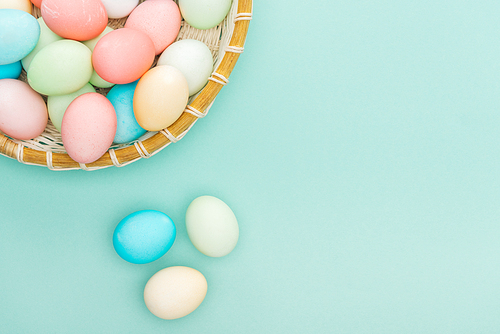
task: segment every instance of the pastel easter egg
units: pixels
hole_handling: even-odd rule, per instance
[[[133,96],[138,82],[136,80],[135,82],[123,85],[116,85],[110,90],[106,96],[113,106],[117,115],[117,130],[115,135],[114,142],[118,144],[127,143],[134,141],[146,133],[147,131],[140,126],[135,118],[133,108]]]
[[[162,212],[154,210],[141,210],[133,213],[124,218],[116,227],[113,236],[113,245],[118,255],[127,261],[136,264],[140,264],[149,263],[158,259],[166,253],[170,249],[174,242],[176,234],[176,229],[172,219]]]
[[[180,30],[182,18],[177,4],[171,0],[157,0],[153,1],[146,1],[142,3],[136,8],[132,12],[126,21],[125,28],[130,28],[141,31],[149,36],[153,42],[155,47],[155,54],[158,55],[169,45],[174,42]]]
[[[31,0],[0,0],[0,9],[15,9],[20,10],[26,12],[30,14],[32,13],[32,5],[30,1]]]
[[[13,9],[0,9],[0,65],[10,64],[18,61],[27,56],[35,47],[38,41],[40,34],[40,27],[36,19],[31,15],[24,11]]]
[[[32,2],[36,7],[40,8],[41,6],[42,0],[31,0],[31,4]]]
[[[104,30],[96,37],[85,41],[82,41],[82,43],[86,46],[93,52],[96,45],[102,37],[115,30],[113,28],[106,26]]]
[[[91,58],[91,52],[86,46],[79,42],[72,40],[61,40],[49,44],[38,52],[31,62],[28,73],[28,82],[32,88],[41,94],[48,95],[63,95],[72,93],[80,89],[88,82],[93,72]]]
[[[163,52],[158,61],[157,65],[170,65],[180,70],[183,74],[187,81],[189,89],[189,96],[193,95],[202,89],[207,83],[213,71],[213,58],[210,49],[202,42],[192,39],[186,39],[184,40],[180,40],[172,44]]]
[[[133,105],[135,117],[140,126],[149,131],[158,131],[168,127],[176,121],[185,109],[189,98],[189,91],[187,81],[179,70],[171,66],[164,65],[153,68],[149,71],[140,79],[135,91]]]
[[[90,83],[94,86],[101,88],[109,88],[113,86],[115,84],[104,80],[97,74],[95,70],[94,70],[92,75],[90,79]],[[100,39],[107,34],[112,31],[114,31],[114,29],[110,27],[106,27],[104,31],[98,36],[97,37],[87,41],[81,42],[85,45],[93,52],[95,47],[95,46]]]
[[[203,30],[213,28],[222,22],[230,10],[231,4],[231,0],[179,0],[179,6],[182,16],[187,23],[195,28]]]
[[[48,27],[55,33],[64,38],[82,41],[88,40],[97,37],[106,27],[108,20],[105,8],[100,0],[43,0],[41,7],[41,13]]]
[[[95,70],[94,70],[91,77],[89,81],[93,86],[100,88],[109,88],[114,86],[116,84],[112,83],[111,83],[103,79],[99,76]]]
[[[92,56],[95,71],[103,79],[109,82],[117,84],[126,84],[137,80],[150,68],[154,61],[155,55],[154,45],[150,38],[143,32],[128,28],[122,28],[113,31],[107,34],[99,40],[94,49]]]
[[[27,56],[22,59],[22,65],[26,72],[28,71],[30,63],[34,57],[41,49],[50,44],[56,41],[62,40],[62,38],[50,30],[45,23],[42,17],[37,19],[40,26],[40,36],[38,42],[35,47]]]
[[[21,81],[13,79],[2,79],[0,82],[0,131],[15,139],[24,140],[32,139],[40,135],[45,129],[48,119],[47,109],[44,101],[41,96],[37,93],[28,85]]]
[[[61,126],[63,117],[66,110],[73,100],[75,100],[78,96],[95,91],[91,84],[87,83],[82,88],[75,92],[65,95],[48,96],[47,101],[47,106],[50,118],[53,124],[58,131],[61,132]]]
[[[7,79],[5,78],[15,79],[19,78],[20,75],[22,71],[21,61],[17,61],[17,62],[9,64],[4,65],[0,65],[0,79]]]
[[[189,267],[180,266],[166,268],[155,273],[147,282],[144,291],[144,299],[147,309],[154,315],[162,319],[172,320],[186,316],[196,310],[203,301],[206,295],[208,286],[205,276],[197,270]]]
[[[187,232],[190,239],[194,246],[202,253],[208,256],[215,257],[221,257],[230,253],[236,245],[239,237],[239,229],[237,220],[233,212],[226,203],[216,197],[210,196],[202,196],[195,199],[189,206],[187,210],[185,219]]]
[[[106,9],[108,17],[112,19],[116,19],[125,17],[129,15],[139,3],[139,0],[101,0],[103,4]]]
[[[112,143],[116,130],[117,121],[115,112],[112,105],[103,95],[96,93],[86,93],[76,98],[68,107],[63,117],[61,129],[61,135],[63,144],[69,156],[78,163],[90,163],[97,160],[108,150]]]

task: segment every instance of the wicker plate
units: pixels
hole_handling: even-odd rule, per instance
[[[60,133],[55,129],[50,120],[43,134],[34,139],[21,141],[9,138],[0,132],[0,154],[17,160],[22,163],[47,167],[52,170],[69,170],[73,169],[94,170],[114,166],[121,167],[143,158],[148,158],[157,153],[170,144],[179,140],[185,135],[198,119],[205,116],[222,88],[226,83],[243,49],[250,21],[252,17],[252,0],[233,0],[231,9],[225,20],[217,27],[207,30],[199,30],[192,27],[183,21],[177,40],[190,38],[202,41],[211,49],[214,57],[214,71],[208,83],[201,92],[191,98],[185,111],[177,121],[166,129],[156,132],[148,132],[138,140],[126,144],[114,145],[98,160],[89,164],[80,164],[69,157],[63,147]],[[115,28],[123,27],[127,19],[109,20],[108,26]],[[96,89],[96,91],[105,95],[109,89]],[[33,15],[38,17],[39,9],[34,7]],[[25,78],[24,70],[21,79]]]

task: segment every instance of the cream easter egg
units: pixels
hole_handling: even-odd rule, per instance
[[[181,71],[171,66],[158,66],[150,70],[139,80],[134,94],[133,105],[134,113],[138,123],[143,128],[150,131],[159,131],[173,124],[180,116],[185,109],[189,96],[189,90],[187,82]]]
[[[30,0],[0,0],[0,9],[14,9],[21,10],[30,14],[32,13],[32,6]]]
[[[69,105],[64,114],[61,127],[62,142],[69,156],[74,160],[80,163],[90,163],[96,161],[108,150],[112,143],[115,135],[117,124],[116,114],[112,105],[105,97],[97,93],[90,92],[79,96]]]
[[[192,268],[181,266],[169,267],[159,271],[150,278],[145,287],[144,292],[144,300],[147,307],[151,313],[160,318],[169,320],[181,318],[193,312],[202,302],[206,295],[208,286],[205,277],[198,271]]]

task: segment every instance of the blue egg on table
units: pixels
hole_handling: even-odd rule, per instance
[[[0,65],[0,79],[18,79],[21,73],[22,69],[21,61],[18,61],[13,63],[4,65]]]
[[[139,125],[134,115],[133,104],[133,99],[136,86],[137,86],[138,80],[128,84],[115,85],[108,93],[106,96],[115,109],[117,117],[117,130],[114,139],[114,143],[120,144],[127,143],[134,141],[143,135],[148,132]]]
[[[120,257],[129,262],[136,264],[140,264],[149,263],[158,259],[166,253],[170,249],[174,242],[176,235],[176,228],[171,218],[162,212],[154,210],[142,210],[131,214],[124,218],[116,227],[113,236],[113,246]]]
[[[19,61],[28,55],[35,47],[38,42],[40,34],[40,26],[37,20],[31,15],[23,11],[15,9],[4,9],[0,9],[0,65],[4,65],[13,63]]]

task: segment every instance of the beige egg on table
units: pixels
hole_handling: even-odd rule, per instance
[[[181,266],[169,267],[159,271],[150,278],[145,287],[144,292],[144,300],[147,307],[151,313],[160,318],[169,320],[181,318],[191,313],[201,304],[205,297],[207,292],[207,282],[204,276],[197,270],[189,267]]]

